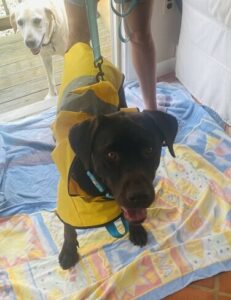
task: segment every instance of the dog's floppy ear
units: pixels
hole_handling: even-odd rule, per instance
[[[163,146],[168,146],[169,151],[174,158],[175,156],[174,150],[173,148],[173,144],[177,133],[178,127],[178,123],[175,117],[171,115],[161,111],[154,111],[144,110],[143,113],[145,115],[151,117],[161,133],[163,138]]]
[[[56,24],[56,17],[53,11],[52,10],[52,9],[46,7],[45,10],[45,12],[49,21],[52,21],[53,18]]]
[[[83,164],[86,170],[89,170],[90,166],[91,154],[92,145],[95,134],[99,126],[99,125],[104,117],[100,115],[100,117],[95,118],[84,121],[79,124],[73,126],[70,131],[69,134],[69,140],[71,147]]]
[[[12,13],[10,16],[10,23],[14,31],[15,34],[17,30],[17,26],[15,13]]]

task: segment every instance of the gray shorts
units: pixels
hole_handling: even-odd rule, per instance
[[[65,2],[69,2],[68,3],[80,6],[85,6],[85,0],[65,0]],[[132,0],[114,0],[115,2],[116,3],[121,4],[126,2],[127,3],[131,1]],[[137,2],[142,2],[146,0],[144,0],[137,0]]]

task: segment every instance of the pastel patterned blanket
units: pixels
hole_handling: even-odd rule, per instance
[[[131,245],[127,236],[117,240],[113,239],[104,229],[78,231],[79,236],[81,260],[75,267],[68,271],[61,270],[57,260],[62,241],[62,225],[53,212],[42,211],[29,214],[16,214],[12,216],[1,216],[0,225],[0,298],[5,299],[114,299],[147,299],[154,300],[161,299],[195,280],[210,276],[231,269],[231,140],[224,134],[222,127],[204,110],[195,104],[181,86],[160,84],[158,90],[160,94],[164,94],[162,108],[177,117],[180,128],[175,147],[176,159],[172,158],[165,148],[162,153],[161,163],[154,183],[157,197],[153,205],[148,211],[148,217],[145,223],[148,233],[148,245],[142,248]],[[135,84],[127,86],[127,95],[134,101],[133,94],[140,95]]]

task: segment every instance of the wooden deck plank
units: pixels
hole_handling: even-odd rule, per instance
[[[6,36],[2,36],[0,39],[0,50],[2,46],[3,47],[7,47],[5,46],[13,43],[16,43],[21,40],[22,42],[22,36],[18,33],[14,34],[11,34]]]
[[[11,74],[16,73],[23,72],[29,68],[38,68],[42,66],[40,56],[35,56],[30,53],[29,54],[26,59],[19,59],[14,62],[11,62],[7,63],[7,61],[0,63],[0,69],[1,71],[0,76],[0,80],[7,74]],[[63,62],[63,57],[59,56],[54,56],[53,59],[54,64],[56,65],[59,60],[62,64]]]
[[[2,74],[5,74],[5,76],[0,76],[0,91],[1,95],[3,95],[5,90],[11,87],[17,88],[19,84],[20,85],[25,85],[28,80],[28,78],[33,78],[35,77],[39,79],[44,78],[44,75],[46,75],[44,68],[42,65],[38,65],[28,68],[22,68],[23,72],[15,72],[9,73],[2,71]],[[63,63],[61,60],[60,62],[54,63],[54,74],[56,75],[57,72],[58,76],[56,76],[60,82],[60,78],[63,67]],[[2,102],[0,98],[0,103]]]
[[[5,29],[10,29],[11,27],[9,16],[2,16],[4,17],[0,17],[0,31],[7,30]]]
[[[34,78],[30,80],[27,80],[24,84],[18,83],[17,85],[11,86],[7,88],[0,91],[1,96],[0,99],[0,105],[4,105],[3,104],[7,105],[7,103],[14,102],[14,106],[17,106],[18,102],[17,99],[19,98],[23,98],[23,97],[39,91],[42,90],[46,90],[48,91],[47,83],[44,79],[44,75],[40,77],[36,77],[36,81]],[[56,84],[60,84],[60,80],[62,72],[56,72],[55,76],[55,80]]]
[[[16,99],[6,103],[4,105],[0,105],[1,109],[1,113],[2,114],[19,109],[25,106],[37,103],[37,102],[42,101],[45,97],[47,93],[47,89],[41,89],[37,91],[34,90],[33,93],[27,95],[23,95],[23,97],[19,98]],[[59,85],[57,85],[57,88],[59,88]],[[1,120],[1,116],[0,114],[0,122]]]
[[[0,66],[2,66],[13,63],[19,61],[26,60],[24,61],[39,59],[39,55],[37,56],[33,55],[29,49],[25,46],[22,40],[18,40],[14,43],[11,43],[3,45],[0,48]]]

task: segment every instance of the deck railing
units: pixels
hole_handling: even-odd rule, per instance
[[[11,28],[10,19],[9,15],[10,15],[9,9],[7,3],[7,1],[6,0],[2,0],[2,2],[5,12],[6,15],[2,17],[0,17],[0,31],[6,30]]]

